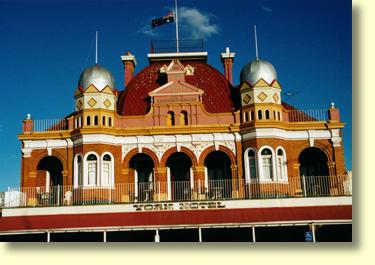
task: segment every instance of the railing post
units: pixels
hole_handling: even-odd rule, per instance
[[[105,229],[103,232],[103,242],[107,242],[107,235]]]
[[[60,201],[60,185],[57,185],[57,204],[59,207]]]
[[[302,175],[302,180],[303,184],[302,182],[303,186],[303,191],[304,197],[307,197],[306,188],[306,184],[305,177],[306,176]]]
[[[50,242],[50,233],[51,232],[47,231],[47,242]]]
[[[154,238],[154,242],[160,242],[159,230],[157,229],[156,228],[156,233]]]
[[[315,226],[313,222],[311,228],[312,232],[312,236],[313,242],[316,242],[315,231]]]
[[[160,181],[158,181],[158,200],[160,203],[161,199],[161,192],[160,185]]]
[[[256,242],[256,235],[255,231],[255,227],[253,224],[252,229],[252,241],[255,242]]]
[[[202,234],[201,227],[198,228],[199,238],[199,242],[202,242]]]

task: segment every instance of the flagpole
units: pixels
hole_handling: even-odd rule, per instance
[[[98,64],[98,31],[96,31],[96,42],[95,57],[95,64]]]
[[[178,23],[178,17],[177,4],[177,0],[175,0],[175,11],[176,27],[176,48],[178,54],[179,52],[179,38]]]

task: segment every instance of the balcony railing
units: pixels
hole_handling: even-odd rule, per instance
[[[54,131],[67,130],[68,128],[68,123],[66,119],[65,118],[63,119],[51,119],[37,120],[33,120],[33,131],[35,132]]]
[[[288,120],[291,122],[310,122],[323,121],[327,121],[329,118],[328,114],[328,110],[324,109],[317,109],[303,110],[299,110],[295,109],[297,110],[289,110],[288,113]]]
[[[177,41],[175,40],[161,40],[157,41],[151,41],[150,50],[151,53],[176,53],[177,51]],[[180,40],[178,41],[179,47],[179,52],[200,52],[204,51],[204,43],[203,39],[191,39],[189,40]]]
[[[290,198],[345,196],[351,196],[351,180],[346,176],[311,176],[307,177],[290,177],[288,181],[280,182],[261,182],[254,180],[247,182],[243,179],[239,180],[217,180],[205,182],[203,181],[194,181],[167,182],[131,183],[117,184],[111,187],[80,187],[76,188],[72,186],[37,187],[19,188],[9,189],[5,194],[5,198],[4,207],[24,207],[74,205],[93,205],[123,203],[154,202],[167,202],[221,200]]]

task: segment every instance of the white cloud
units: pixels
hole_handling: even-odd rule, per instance
[[[151,24],[151,20],[152,22],[153,17],[148,19],[143,22],[142,21],[142,25],[136,32],[137,34],[141,34],[152,37],[158,36],[158,34],[156,30],[152,29]]]
[[[273,9],[270,8],[265,6],[263,6],[262,5],[261,10],[268,14],[272,14],[273,13]]]
[[[181,7],[178,11],[179,27],[181,28],[182,32],[186,37],[195,38],[201,38],[205,39],[210,37],[219,33],[220,29],[218,25],[215,24],[211,21],[214,16],[212,14],[204,13],[195,8],[185,7]]]

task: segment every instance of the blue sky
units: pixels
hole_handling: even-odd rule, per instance
[[[0,125],[0,191],[10,186],[19,186],[20,177],[21,147],[16,135],[21,132],[22,121],[28,112],[36,119],[60,118],[73,111],[73,95],[80,74],[84,68],[94,63],[94,45],[95,31],[99,30],[99,63],[114,73],[117,89],[123,90],[123,70],[120,56],[131,50],[138,62],[136,72],[146,66],[150,40],[174,39],[175,24],[168,24],[150,31],[151,18],[165,16],[174,4],[174,0],[72,1],[0,1],[0,72],[2,97]],[[332,101],[340,108],[342,120],[347,124],[343,132],[346,164],[351,169],[352,142],[352,6],[350,0],[258,0],[254,1],[246,0],[219,1],[211,0],[179,0],[180,14],[180,39],[205,38],[205,48],[209,55],[208,62],[222,72],[219,56],[228,45],[236,54],[234,68],[235,83],[239,83],[239,75],[242,67],[255,57],[253,25],[257,24],[259,53],[261,59],[269,60],[275,67],[284,92],[296,92],[294,96],[284,100],[301,109],[327,109]]]

